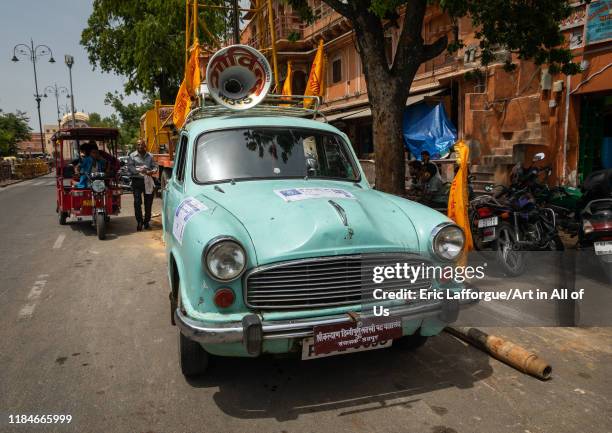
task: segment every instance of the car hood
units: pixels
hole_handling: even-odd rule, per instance
[[[223,184],[218,188],[207,187],[205,197],[226,209],[244,226],[252,240],[259,265],[298,258],[370,252],[399,251],[419,252],[418,237],[412,221],[399,207],[381,193],[346,182],[310,180],[259,180]],[[333,188],[349,192],[354,198],[316,198],[286,202],[277,192],[294,188]]]

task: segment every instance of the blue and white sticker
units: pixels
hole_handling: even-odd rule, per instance
[[[173,235],[178,242],[182,245],[183,236],[186,224],[193,216],[209,208],[198,200],[192,197],[187,197],[180,203],[175,212],[173,227]]]
[[[300,201],[309,199],[326,198],[332,199],[333,198],[356,199],[354,195],[344,189],[332,188],[319,188],[314,187],[310,188],[296,188],[277,190],[273,191],[286,202]]]

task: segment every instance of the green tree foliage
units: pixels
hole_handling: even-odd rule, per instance
[[[376,148],[376,184],[378,189],[397,194],[404,194],[404,147],[401,133],[402,115],[410,87],[420,65],[438,56],[446,50],[455,51],[463,46],[458,36],[457,20],[462,17],[469,17],[476,29],[476,36],[480,41],[482,60],[485,65],[494,59],[494,51],[502,46],[523,59],[532,59],[538,64],[548,64],[551,72],[561,71],[568,74],[578,72],[578,65],[574,64],[569,51],[559,46],[564,42],[559,27],[559,22],[570,14],[569,2],[563,0],[352,0],[322,0],[350,21],[355,32],[355,38],[367,84],[369,100],[372,107],[374,141]],[[453,38],[443,35],[433,41],[424,41],[422,36],[427,7],[436,3],[449,17],[454,26]],[[400,27],[401,22],[397,51],[390,66],[385,53],[385,29],[389,26]],[[313,15],[307,0],[285,0],[299,12],[304,20],[313,20]],[[512,62],[507,62],[506,67],[512,69]],[[405,12],[403,23],[399,15]]]
[[[183,76],[185,52],[185,0],[93,0],[93,11],[88,20],[88,26],[82,31],[81,42],[88,52],[90,63],[106,72],[113,72],[128,78],[125,87],[126,93],[141,92],[145,94],[159,94],[164,103],[173,103],[174,99]],[[200,15],[200,21],[204,19],[211,34],[218,35],[222,34],[228,26],[229,17],[221,9],[209,9]],[[199,28],[199,40],[203,42],[211,42],[208,36]],[[220,3],[220,0],[206,3],[211,4]]]
[[[17,151],[17,143],[24,140],[29,140],[31,137],[30,133],[31,129],[28,124],[29,119],[24,112],[18,111],[15,113],[4,113],[0,108],[0,156],[6,156],[15,155]]]
[[[110,105],[115,110],[116,114],[112,114],[111,118],[105,118],[113,121],[120,131],[120,143],[124,148],[131,149],[135,147],[136,141],[139,136],[140,126],[140,118],[145,112],[153,107],[153,103],[150,99],[140,103],[124,103],[122,94],[108,92],[105,98],[105,104]]]
[[[120,124],[120,121],[116,114],[114,113],[110,116],[102,118],[100,114],[96,112],[91,112],[93,113],[89,113],[89,118],[88,122],[89,126],[94,127],[108,127],[119,128]]]

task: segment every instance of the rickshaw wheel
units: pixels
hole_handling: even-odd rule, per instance
[[[96,215],[96,227],[97,235],[99,240],[104,240],[106,237],[106,222],[105,215],[100,213]]]
[[[68,214],[65,212],[59,212],[59,224],[61,225],[65,225],[67,224],[67,220]]]

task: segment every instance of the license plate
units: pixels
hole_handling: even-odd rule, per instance
[[[94,201],[92,200],[83,200],[82,202],[82,206],[85,207],[93,207],[94,203]]]
[[[594,244],[594,248],[596,255],[605,255],[612,254],[612,241],[605,241],[601,242],[595,242]]]
[[[489,227],[482,231],[482,239],[484,242],[488,242],[492,241],[496,239],[496,227]]]
[[[364,345],[357,347],[334,351],[316,355],[314,347],[315,342],[313,337],[308,337],[303,340],[302,351],[302,360],[307,360],[326,357],[346,354],[365,351],[387,348],[391,346],[393,341],[392,339],[388,340],[383,340],[367,346]]]
[[[400,318],[365,318],[356,323],[347,323],[331,325],[315,326],[313,330],[314,335],[311,345],[307,338],[303,343],[302,359],[308,359],[360,351],[377,349],[390,346],[394,338],[402,337],[402,326]]]
[[[478,220],[478,227],[481,228],[496,226],[498,225],[498,217],[496,216],[494,217],[486,218]]]

